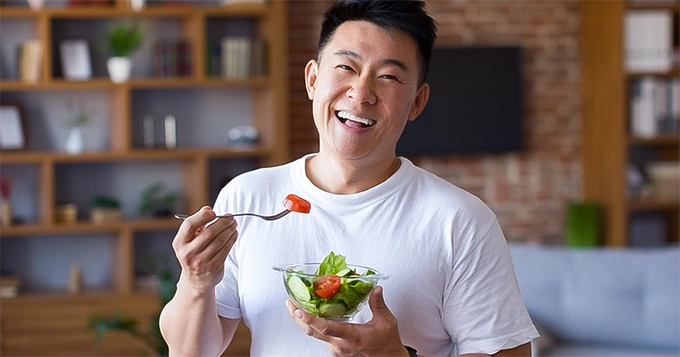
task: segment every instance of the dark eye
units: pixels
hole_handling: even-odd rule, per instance
[[[379,76],[380,79],[384,79],[401,83],[400,79],[397,76],[389,74],[387,74]]]
[[[341,65],[343,64],[339,65],[335,68],[343,69],[344,70],[353,71],[353,68],[348,65]]]

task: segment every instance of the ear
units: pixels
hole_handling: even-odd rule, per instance
[[[318,64],[316,60],[313,59],[309,61],[305,67],[305,81],[308,97],[311,101],[313,99],[315,91],[315,84],[318,77]]]
[[[416,94],[413,104],[409,113],[408,120],[412,121],[421,113],[425,106],[428,100],[430,91],[430,87],[427,83],[423,83]]]

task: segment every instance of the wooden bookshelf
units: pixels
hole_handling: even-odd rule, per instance
[[[86,318],[100,309],[108,311],[119,308],[136,316],[146,318],[159,311],[156,294],[138,292],[135,288],[136,271],[140,252],[135,251],[137,242],[159,234],[169,244],[180,222],[171,218],[125,217],[119,222],[95,224],[82,216],[73,224],[58,223],[54,216],[55,209],[75,175],[87,175],[103,166],[115,173],[123,165],[142,165],[153,171],[156,165],[169,165],[174,170],[170,178],[164,170],[151,177],[168,178],[180,181],[181,212],[192,212],[207,204],[212,204],[217,177],[226,173],[213,171],[240,165],[243,160],[253,168],[283,163],[288,160],[288,84],[287,5],[285,1],[250,2],[225,6],[157,5],[152,2],[142,11],[132,11],[126,0],[115,0],[112,6],[46,8],[36,11],[23,7],[12,7],[13,2],[3,3],[0,9],[1,28],[14,24],[31,29],[30,37],[39,39],[44,45],[42,75],[36,83],[25,83],[5,71],[0,78],[0,96],[13,102],[27,103],[28,136],[29,148],[21,151],[1,151],[0,156],[0,171],[14,175],[13,179],[34,183],[27,197],[11,196],[11,203],[28,202],[33,216],[19,224],[0,227],[4,254],[14,254],[7,250],[18,245],[23,247],[47,241],[58,242],[66,237],[75,237],[78,241],[89,242],[91,236],[104,237],[110,241],[108,255],[112,262],[108,274],[109,283],[102,287],[88,288],[86,283],[84,295],[71,297],[64,289],[36,288],[21,271],[11,271],[21,277],[26,286],[16,298],[2,299],[0,355],[137,355],[144,348],[129,337],[114,334],[103,346],[94,344],[94,334],[85,330]],[[92,79],[84,81],[64,80],[55,64],[59,56],[57,42],[65,27],[83,24],[97,29],[119,20],[168,23],[178,29],[176,35],[191,41],[192,75],[184,77],[155,77],[150,73],[134,76],[126,83],[112,83],[102,71],[95,68]],[[195,138],[171,150],[160,148],[148,149],[140,146],[138,122],[146,104],[136,96],[148,95],[157,107],[172,106],[172,99],[164,99],[166,93],[178,96],[215,96],[213,92],[243,95],[250,103],[244,111],[249,116],[237,119],[258,129],[259,141],[250,146],[230,145],[226,142],[226,133],[231,124],[228,116],[205,116],[196,119],[224,129],[224,143],[205,143]],[[57,120],[49,117],[57,98],[63,94],[76,96],[90,92],[102,93],[103,106],[107,108],[106,147],[73,155],[63,152],[58,145],[32,142],[32,135],[45,136],[35,129],[39,122],[29,116],[39,112],[47,113],[41,120]],[[207,73],[207,42],[217,36],[208,29],[232,21],[248,23],[249,31],[267,42],[267,74],[239,79],[228,79]],[[239,342],[225,355],[244,355],[248,353],[249,338],[243,325],[239,330]],[[86,201],[89,197],[79,197],[80,186],[65,193],[76,202]],[[57,258],[72,247],[65,246],[53,252]],[[92,62],[98,60],[95,44],[91,42]],[[17,269],[3,260],[2,271]],[[3,40],[12,40],[10,31],[3,31]],[[43,102],[52,103],[36,111]],[[115,196],[122,193],[115,190],[109,193]],[[84,187],[85,193],[96,189]],[[88,209],[81,202],[80,211]]]
[[[676,199],[635,198],[629,197],[626,176],[627,165],[633,154],[641,150],[649,153],[656,160],[678,161],[680,149],[680,134],[661,134],[650,137],[641,137],[630,134],[628,127],[629,115],[628,111],[629,101],[627,89],[629,81],[645,76],[664,78],[677,78],[679,72],[677,67],[663,73],[627,72],[624,68],[624,15],[628,10],[661,9],[672,12],[676,22],[680,13],[680,1],[616,1],[582,1],[581,6],[581,71],[583,183],[584,199],[600,203],[604,212],[603,244],[610,246],[627,246],[629,242],[629,230],[632,217],[639,212],[657,212],[665,218],[668,231],[667,242],[677,242],[680,229],[678,222],[680,202]]]

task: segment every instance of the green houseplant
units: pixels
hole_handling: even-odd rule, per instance
[[[151,185],[142,192],[142,198],[138,210],[139,216],[166,217],[172,215],[173,206],[177,200],[177,195],[173,193],[166,193],[163,184],[159,182]]]
[[[142,330],[139,325],[139,321],[136,318],[123,315],[120,310],[112,315],[105,316],[98,314],[91,316],[88,325],[88,329],[95,331],[95,341],[99,343],[103,342],[107,332],[112,330],[124,332],[141,341],[158,356],[168,356],[169,350],[167,344],[161,334],[159,324],[160,310],[150,318],[148,330]],[[161,309],[169,302],[174,295],[176,288],[177,280],[174,276],[172,270],[167,266],[160,268],[160,264],[154,264],[156,270],[159,270],[158,276],[159,280],[158,291]]]
[[[115,222],[120,220],[121,214],[121,205],[118,199],[114,197],[105,195],[94,196],[90,204],[91,208],[91,220],[95,223]]]
[[[128,25],[124,23],[118,23],[111,28],[108,33],[107,38],[108,47],[114,57],[109,58],[107,62],[107,66],[111,80],[117,83],[125,82],[129,78],[132,66],[130,57],[134,51],[138,49],[142,43],[143,37],[142,32],[138,24],[134,24]]]

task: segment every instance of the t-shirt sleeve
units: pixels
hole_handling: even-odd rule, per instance
[[[225,270],[223,278],[219,284],[215,288],[217,311],[218,315],[232,319],[237,319],[242,317],[241,313],[238,289],[238,285],[236,279],[238,269],[233,260],[231,253],[225,262]]]
[[[224,274],[222,279],[215,288],[217,312],[220,316],[233,319],[237,319],[242,317],[241,312],[237,280],[238,266],[234,257],[236,249],[234,245],[225,261]],[[217,214],[224,214],[230,212],[233,208],[229,207],[228,202],[237,201],[229,196],[230,190],[225,187],[219,194],[216,200],[213,208]]]
[[[487,233],[470,239],[457,246],[454,253],[454,266],[449,284],[445,287],[444,322],[456,345],[457,353],[479,353],[494,354],[500,350],[512,348],[528,342],[538,336],[520,295],[510,254],[498,221],[494,220]]]

